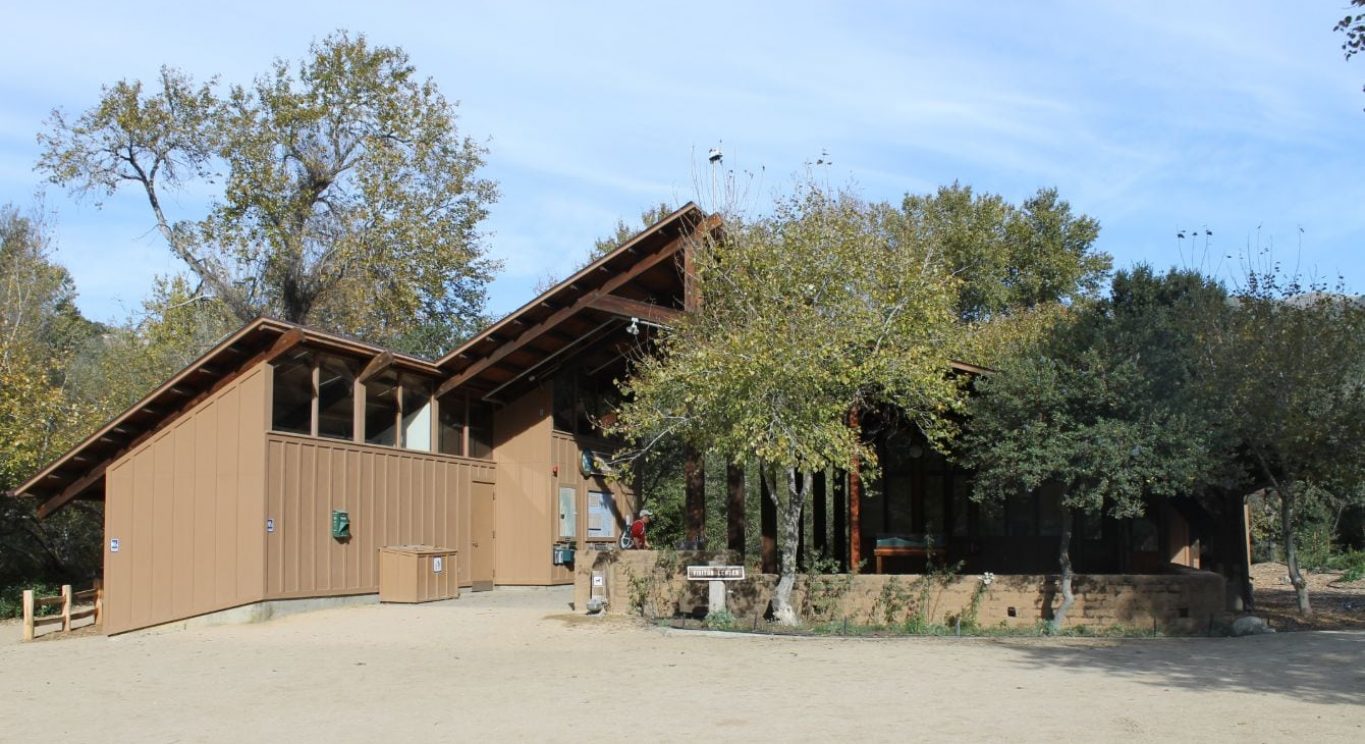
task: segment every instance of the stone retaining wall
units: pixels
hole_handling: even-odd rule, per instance
[[[916,617],[950,626],[959,619],[970,620],[973,597],[982,585],[980,575],[873,575],[800,576],[792,597],[807,621],[842,621],[862,625],[895,625]],[[1065,626],[1157,628],[1170,632],[1198,632],[1225,617],[1225,579],[1211,572],[1185,571],[1150,575],[1078,575],[1072,580],[1076,599]],[[580,556],[575,573],[575,608],[586,609],[594,571],[601,573],[606,584],[607,612],[615,614],[641,613],[651,617],[706,614],[707,582],[687,582],[684,567],[716,559],[732,563],[733,555],[644,551],[610,551]],[[975,618],[980,626],[1030,627],[1050,618],[1061,601],[1056,575],[1000,575],[982,591]],[[751,574],[744,582],[727,582],[729,610],[739,618],[766,614],[777,579],[774,575]]]

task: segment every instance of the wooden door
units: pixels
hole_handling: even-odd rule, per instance
[[[471,554],[470,559],[472,591],[482,591],[492,589],[494,585],[495,572],[494,485],[475,481],[472,486],[471,521]]]

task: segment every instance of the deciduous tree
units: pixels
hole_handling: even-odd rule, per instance
[[[954,329],[952,306],[955,288],[930,244],[901,231],[892,208],[863,202],[848,192],[833,193],[807,183],[777,203],[769,216],[749,221],[727,215],[725,240],[694,245],[693,264],[702,305],[662,339],[656,354],[641,359],[624,387],[627,397],[615,430],[645,443],[672,434],[740,463],[752,455],[778,468],[786,485],[770,489],[779,510],[783,543],[781,574],[774,598],[775,617],[784,624],[798,621],[791,599],[796,573],[796,549],[801,512],[814,472],[848,465],[856,456],[875,468],[875,453],[846,422],[851,407],[897,406],[934,441],[944,441],[951,429],[950,415],[960,403],[958,385],[947,376],[947,348]]]
[[[74,305],[75,289],[67,271],[50,260],[43,222],[8,206],[0,207],[0,495],[8,492],[89,430],[99,412],[68,396],[69,368],[74,352],[99,328],[82,318]],[[92,569],[98,562],[101,520],[97,511],[71,510],[44,524],[36,521],[32,499],[0,498],[0,588],[41,578],[71,580]]]
[[[1251,275],[1245,286],[1235,294],[1236,307],[1210,356],[1216,371],[1211,392],[1222,404],[1216,426],[1235,438],[1241,447],[1252,489],[1263,488],[1279,502],[1281,535],[1289,578],[1295,588],[1300,613],[1312,613],[1307,586],[1300,569],[1296,532],[1307,499],[1332,500],[1357,498],[1365,475],[1365,351],[1365,301],[1282,276],[1273,270]]]
[[[1111,256],[1093,247],[1099,232],[1099,222],[1085,215],[1076,215],[1055,189],[1042,189],[1018,206],[998,195],[975,193],[971,187],[954,183],[931,194],[905,196],[900,209],[907,234],[936,245],[945,264],[960,280],[956,311],[964,321],[985,321],[1002,313],[1051,303],[1068,302],[1096,294],[1112,264]]]
[[[364,36],[338,32],[313,45],[307,57],[296,64],[280,61],[249,86],[197,83],[187,74],[167,66],[152,84],[123,80],[106,89],[98,104],[74,117],[55,111],[41,140],[40,170],[54,182],[79,192],[107,196],[128,185],[145,196],[157,226],[170,249],[240,322],[263,313],[429,354],[439,353],[481,321],[485,287],[497,265],[485,256],[478,227],[497,191],[492,183],[477,176],[486,149],[457,131],[455,108],[430,80],[421,80],[402,49],[370,45]],[[200,215],[182,219],[171,213],[171,192],[188,196],[206,191],[214,193]]]
[[[1070,309],[1047,332],[998,361],[998,373],[979,379],[969,405],[966,432],[957,446],[961,458],[976,471],[973,499],[997,503],[1015,494],[1035,492],[1047,484],[1060,485],[1063,518],[1059,549],[1062,603],[1054,613],[1053,628],[1060,628],[1072,603],[1070,545],[1075,513],[1120,518],[1142,515],[1149,499],[1199,494],[1205,486],[1228,476],[1224,470],[1229,440],[1209,428],[1202,383],[1203,350],[1208,341],[1207,323],[1224,310],[1226,295],[1222,288],[1194,273],[1173,271],[1160,277],[1144,266],[1115,275],[1108,298]]]

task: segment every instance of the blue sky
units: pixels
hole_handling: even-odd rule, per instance
[[[486,225],[488,248],[507,265],[491,289],[490,311],[503,314],[529,299],[538,278],[565,274],[584,259],[594,239],[652,203],[696,199],[707,149],[722,145],[727,169],[756,173],[749,197],[759,204],[824,152],[833,163],[823,177],[856,186],[867,198],[891,200],[956,180],[1018,200],[1047,185],[1103,225],[1099,244],[1118,264],[1199,265],[1233,278],[1248,246],[1273,247],[1276,258],[1321,276],[1343,275],[1353,291],[1365,291],[1365,168],[1365,60],[1344,62],[1332,26],[1347,2],[1244,2],[832,3],[544,3],[236,3],[200,12],[189,3],[24,3],[6,10],[9,32],[0,53],[0,203],[41,207],[51,215],[58,259],[74,272],[83,311],[99,320],[119,319],[138,307],[155,274],[177,271],[139,195],[128,190],[98,209],[44,183],[32,169],[38,153],[35,137],[52,107],[76,113],[97,101],[101,85],[123,78],[151,79],[164,62],[199,77],[246,83],[276,57],[299,58],[312,41],[339,27],[366,33],[374,43],[397,45],[460,106],[460,128],[490,147],[485,176],[499,182],[502,195]],[[1214,232],[1195,252],[1175,234],[1196,228]],[[198,196],[171,206],[192,217]]]

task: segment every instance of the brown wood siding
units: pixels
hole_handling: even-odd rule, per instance
[[[577,518],[576,533],[579,550],[583,550],[587,540],[588,519],[587,494],[589,490],[611,492],[615,498],[618,509],[617,536],[627,527],[625,520],[639,509],[634,487],[625,482],[611,480],[601,476],[583,477],[580,466],[581,451],[586,448],[609,456],[616,448],[602,440],[558,431],[552,431],[552,456],[558,472],[549,491],[557,509],[557,497],[560,487],[573,487],[577,489],[576,506]],[[552,582],[557,583],[573,583],[574,571],[569,567],[555,565],[552,569]],[[558,513],[552,509],[549,540],[552,544],[558,539]]]
[[[113,634],[261,600],[263,595],[264,525],[263,475],[268,375],[263,366],[250,371],[199,404],[165,430],[111,465],[106,476],[104,606],[105,631]],[[111,552],[111,539],[119,540],[119,552]]]
[[[543,385],[495,412],[493,460],[497,463],[499,477],[495,494],[496,569],[495,580],[496,584],[545,585],[552,583],[552,534],[556,513],[552,505],[556,497],[552,481],[550,391]]]
[[[271,432],[267,437],[267,517],[274,519],[274,532],[266,537],[266,598],[271,599],[371,593],[378,591],[380,547],[421,544],[458,550],[458,577],[461,585],[469,586],[469,496],[472,482],[495,483],[494,463],[429,453]],[[331,538],[332,510],[345,509],[349,515],[351,539],[342,541]]]

